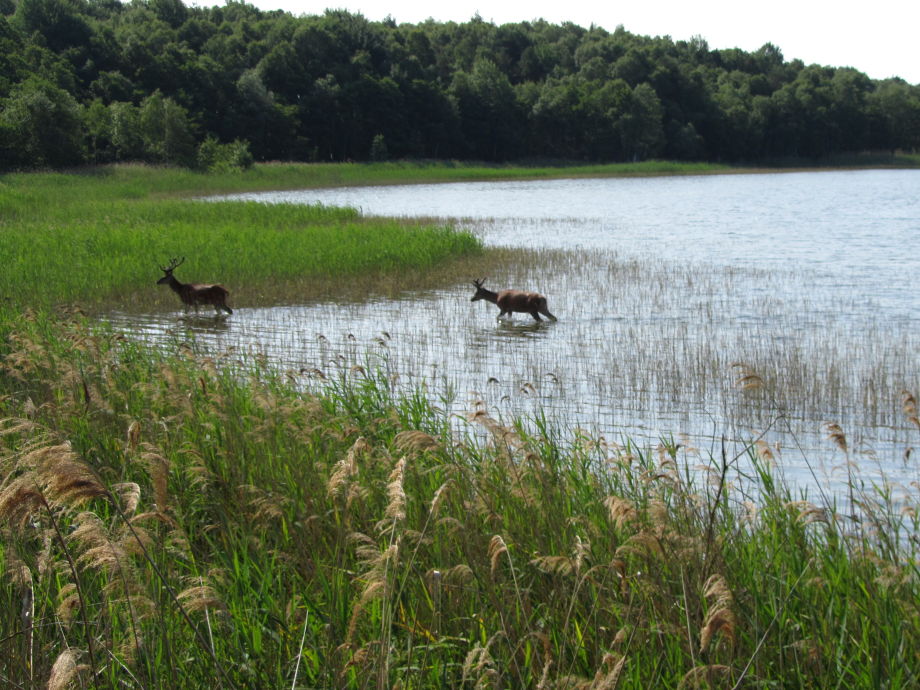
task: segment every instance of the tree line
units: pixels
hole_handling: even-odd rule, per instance
[[[309,17],[259,9],[240,1],[212,7],[190,7],[177,0],[0,0],[0,167],[7,169],[68,166],[133,160],[214,168],[247,166],[254,160],[336,161],[429,158],[493,161],[545,160],[610,162],[656,158],[734,162],[762,162],[791,158],[819,159],[854,152],[920,151],[920,87],[899,79],[873,80],[857,70],[786,61],[779,48],[769,43],[756,51],[710,49],[704,39],[680,40],[541,21],[495,25],[476,16],[464,23],[428,21],[418,24],[377,23],[343,9]]]

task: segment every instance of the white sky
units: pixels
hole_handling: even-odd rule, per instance
[[[542,18],[554,24],[570,21],[587,29],[592,23],[611,31],[621,24],[630,33],[653,36],[669,35],[673,40],[686,40],[698,35],[707,40],[710,48],[739,48],[752,52],[769,41],[781,49],[785,60],[800,59],[809,64],[853,67],[876,79],[898,76],[913,84],[920,84],[920,0],[876,0],[870,3],[840,2],[813,0],[776,0],[752,3],[741,0],[633,0],[613,3],[608,0],[490,0],[443,0],[439,3],[428,0],[246,0],[263,10],[280,9],[296,14],[319,15],[328,7],[356,12],[375,22],[390,16],[398,23],[417,23],[430,17],[438,21],[466,22],[477,12],[484,20],[500,24]],[[195,4],[208,5],[220,3],[198,0]]]

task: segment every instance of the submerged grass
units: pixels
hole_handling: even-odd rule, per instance
[[[794,498],[773,475],[765,448],[745,450],[758,475],[730,486],[734,456],[698,458],[670,445],[651,453],[582,436],[567,444],[547,422],[501,424],[481,408],[470,409],[464,428],[417,394],[397,395],[373,364],[339,372],[305,392],[299,372],[279,373],[258,360],[244,363],[194,357],[185,346],[157,351],[73,319],[28,315],[5,320],[0,381],[0,680],[6,686],[189,687],[529,687],[552,688],[676,687],[916,687],[920,679],[916,502],[895,509],[890,497],[851,486],[859,512],[851,517]],[[703,462],[709,482],[689,468]]]

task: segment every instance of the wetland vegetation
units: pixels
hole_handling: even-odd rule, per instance
[[[189,198],[216,191],[295,186],[312,175],[396,179],[425,169],[292,166],[284,172],[258,166],[250,173],[218,176],[130,167],[90,174],[0,177],[0,236],[8,269],[0,280],[2,347],[0,366],[0,681],[12,687],[377,687],[622,687],[915,687],[920,679],[917,493],[901,496],[850,473],[844,510],[783,484],[770,446],[757,442],[699,452],[667,441],[654,448],[558,427],[548,416],[498,419],[484,403],[447,410],[420,388],[398,387],[382,358],[330,363],[320,376],[244,351],[201,351],[181,334],[153,345],[74,312],[68,304],[99,315],[114,307],[177,310],[176,297],[156,288],[157,262],[186,254],[189,279],[207,278],[248,287],[231,295],[231,304],[289,304],[328,295],[328,282],[350,299],[456,286],[483,267],[517,266],[517,279],[570,256],[484,247],[474,234],[446,223],[366,218],[351,210],[244,202],[205,204]],[[736,374],[739,389],[752,393],[770,386],[766,372],[744,369]],[[839,425],[826,428],[848,469],[854,444]],[[920,434],[916,399],[906,392],[899,402],[904,425]],[[641,264],[609,265],[638,284],[649,277]],[[435,176],[477,174],[438,168]]]

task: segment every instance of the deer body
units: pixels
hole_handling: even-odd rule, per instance
[[[231,315],[233,311],[226,303],[230,291],[218,284],[181,283],[173,274],[174,269],[178,267],[185,259],[180,260],[173,259],[168,267],[160,267],[165,275],[157,281],[158,285],[166,284],[178,295],[185,306],[186,311],[192,306],[197,313],[199,305],[212,305],[219,314],[222,310]]]
[[[539,293],[509,289],[494,292],[483,287],[484,279],[472,282],[476,288],[476,292],[470,301],[485,300],[497,305],[500,311],[497,318],[501,319],[505,314],[510,315],[515,312],[522,313],[529,313],[536,321],[541,321],[540,314],[547,316],[550,320],[557,321],[556,317],[548,311],[546,297]]]

